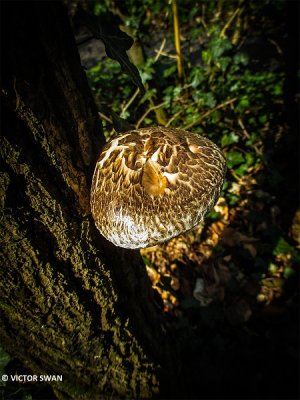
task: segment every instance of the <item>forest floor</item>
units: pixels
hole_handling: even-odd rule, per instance
[[[230,210],[224,198],[220,198],[215,208],[221,216],[217,221],[209,221],[189,232],[171,240],[168,243],[141,251],[153,288],[158,291],[164,304],[164,309],[180,338],[186,364],[184,374],[189,386],[187,397],[202,398],[254,398],[287,399],[298,398],[298,361],[299,339],[298,312],[298,276],[295,272],[295,266],[291,249],[280,237],[273,251],[273,260],[262,258],[268,243],[262,241],[262,232],[273,231],[278,224],[280,211],[277,205],[271,206],[269,222],[267,218],[256,228],[246,219],[250,209],[266,213],[264,201],[269,194],[254,191],[254,195],[239,207]],[[295,216],[291,231],[296,236],[299,231],[299,210]]]

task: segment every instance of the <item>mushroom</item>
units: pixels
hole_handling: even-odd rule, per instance
[[[133,249],[144,248],[162,243],[198,225],[203,219],[205,215],[215,204],[219,196],[224,179],[226,168],[225,159],[218,147],[208,139],[196,134],[179,129],[159,127],[131,130],[109,141],[102,150],[96,165],[92,181],[91,196],[91,209],[97,228],[104,237],[116,245],[121,247]]]

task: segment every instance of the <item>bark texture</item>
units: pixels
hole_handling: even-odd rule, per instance
[[[124,396],[128,398],[151,397],[164,394],[173,369],[166,331],[147,276],[138,253],[117,248],[101,238],[90,216],[89,191],[92,174],[99,149],[104,142],[97,114],[75,44],[66,10],[59,2],[32,2],[2,2],[2,54],[0,163],[0,197],[1,201],[0,232],[1,237],[0,300],[1,319],[0,338],[5,349],[18,358],[36,374],[63,374],[63,382],[54,382],[54,391],[59,398],[94,399],[100,396]]]

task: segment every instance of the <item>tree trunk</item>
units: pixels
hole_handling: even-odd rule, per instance
[[[160,305],[156,301],[138,252],[116,248],[99,235],[91,218],[89,202],[89,190],[96,157],[104,141],[93,100],[79,58],[66,11],[59,2],[8,2],[2,2],[2,48],[1,111],[2,119],[0,151],[1,209],[1,261],[0,300],[1,314],[0,337],[5,349],[20,360],[36,374],[63,374],[63,382],[53,382],[54,391],[59,398],[94,399],[105,395],[131,398],[161,396],[168,391],[168,382],[172,379],[174,364],[171,359],[171,345],[164,328]]]

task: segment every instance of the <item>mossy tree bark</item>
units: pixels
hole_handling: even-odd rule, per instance
[[[97,154],[104,141],[96,111],[80,61],[67,14],[62,4],[55,2],[3,2],[1,106],[2,119],[0,153],[1,207],[1,253],[0,301],[1,313],[0,336],[4,348],[19,359],[36,374],[63,374],[63,382],[52,383],[58,398],[95,399],[102,395],[135,398],[166,394],[167,386],[174,373],[169,341],[164,326],[159,305],[155,300],[147,275],[137,252],[118,249],[103,239],[96,230],[90,214],[89,199],[89,188]]]

